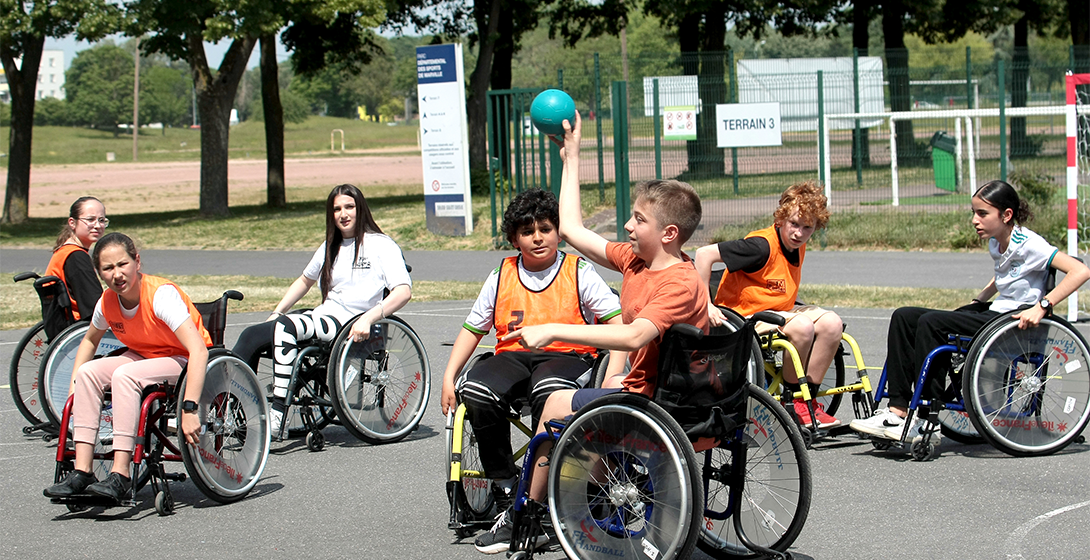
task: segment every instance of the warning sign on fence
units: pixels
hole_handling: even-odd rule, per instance
[[[675,106],[671,107],[665,107],[662,117],[663,137],[664,140],[697,140],[697,135],[696,116],[697,112],[695,106]]]

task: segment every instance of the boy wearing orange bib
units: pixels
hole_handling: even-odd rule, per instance
[[[794,184],[782,194],[772,226],[752,232],[742,239],[711,244],[697,250],[696,267],[705,283],[709,282],[713,263],[722,262],[727,266],[709,308],[709,317],[713,325],[722,325],[726,319],[717,306],[727,307],[746,317],[761,311],[772,311],[783,316],[788,321],[779,330],[797,350],[812,392],[816,391],[833,360],[841,339],[844,324],[836,314],[821,308],[797,303],[806,244],[814,232],[827,224],[830,214],[826,207],[826,198],[815,181]],[[815,414],[819,428],[839,427],[840,421],[825,412],[819,403],[815,403]],[[790,386],[798,386],[799,374],[790,360],[784,360],[784,381]],[[812,424],[806,402],[797,399],[794,404],[796,413],[804,425]],[[770,332],[778,327],[765,323],[757,323],[757,332]]]
[[[548,190],[532,189],[514,197],[504,214],[503,232],[520,255],[505,258],[487,279],[456,340],[444,374],[441,403],[445,415],[454,411],[457,393],[467,407],[467,414],[477,438],[480,460],[486,475],[494,480],[493,489],[500,517],[495,529],[477,538],[477,549],[486,553],[500,552],[509,548],[510,531],[502,531],[519,472],[513,461],[507,412],[516,401],[529,398],[533,421],[536,425],[547,397],[556,390],[581,388],[591,379],[595,348],[587,345],[558,342],[531,353],[514,340],[502,340],[505,335],[527,325],[558,323],[573,325],[621,321],[620,301],[590,263],[579,257],[558,251],[558,202]],[[494,357],[479,362],[463,376],[457,377],[480,341],[494,326],[498,340]],[[610,375],[623,370],[624,353],[611,355]]]

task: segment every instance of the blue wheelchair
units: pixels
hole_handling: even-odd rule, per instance
[[[566,421],[548,422],[546,431],[531,438],[527,454],[530,458],[541,444],[552,440],[547,507],[526,497],[534,461],[524,461],[514,506],[514,526],[509,558],[529,558],[533,553],[546,520],[569,558],[590,559],[625,557],[686,558],[696,546],[715,558],[789,557],[785,552],[800,533],[808,515],[812,488],[810,463],[801,434],[784,409],[767,393],[745,379],[752,366],[753,321],[735,333],[705,335],[690,325],[676,325],[669,330],[661,348],[657,387],[653,399],[634,393],[616,393],[597,399]]]
[[[921,417],[927,421],[919,436],[908,442],[906,429],[900,441],[872,439],[872,443],[879,451],[893,447],[908,448],[915,461],[930,461],[939,455],[933,434],[939,433],[961,443],[988,443],[1005,453],[1015,456],[1039,456],[1052,454],[1075,442],[1086,442],[1082,432],[1090,419],[1090,348],[1081,333],[1065,320],[1055,315],[1046,316],[1036,328],[1021,330],[1009,312],[990,320],[973,335],[951,334],[947,343],[932,350],[922,365],[908,409],[907,423]],[[949,384],[943,396],[932,400],[922,399],[922,392],[939,357],[948,354],[950,358]],[[886,372],[885,367],[875,395],[876,403],[886,396]]]

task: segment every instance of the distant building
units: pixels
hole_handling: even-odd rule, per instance
[[[60,99],[65,99],[65,66],[63,50],[44,50],[40,64],[36,89],[35,98],[40,100],[49,97]],[[7,78],[2,68],[0,68],[0,101],[7,103],[10,102],[10,93]],[[16,58],[16,64],[20,64],[20,60]]]

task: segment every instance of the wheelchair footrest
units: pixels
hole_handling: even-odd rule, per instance
[[[116,507],[134,507],[137,503],[131,499],[115,500],[110,498],[88,493],[82,493],[66,497],[56,497],[50,498],[50,502],[54,504],[61,504],[69,506],[84,507],[101,507],[105,508]]]

